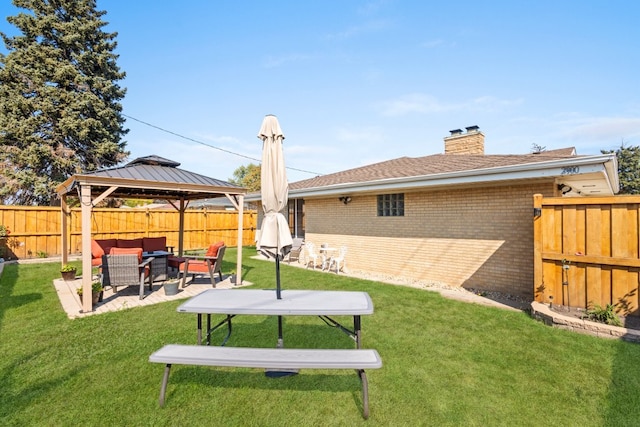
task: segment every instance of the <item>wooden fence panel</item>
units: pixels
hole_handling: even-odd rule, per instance
[[[542,240],[534,243],[534,295],[537,302],[553,303],[585,308],[589,306],[613,304],[618,312],[627,315],[640,315],[638,291],[640,276],[640,196],[619,196],[596,198],[543,198],[539,195],[534,198],[534,206],[539,209],[539,215],[534,218],[534,238]],[[563,275],[563,265],[569,266]]]
[[[0,243],[0,256],[9,259],[19,259],[60,255],[61,239],[61,217],[60,208],[52,207],[0,206],[0,223],[8,227],[11,232],[10,237]],[[178,249],[179,229],[179,213],[175,210],[146,210],[97,208],[93,210],[91,221],[92,234],[94,238],[130,238],[166,236],[168,245]],[[185,216],[184,249],[202,249],[216,241],[223,240],[229,245],[235,245],[237,240],[238,216],[237,211],[187,210]],[[69,253],[81,253],[81,213],[79,208],[73,208],[68,221]],[[256,211],[250,210],[244,212],[243,221],[243,245],[254,245],[257,217]]]

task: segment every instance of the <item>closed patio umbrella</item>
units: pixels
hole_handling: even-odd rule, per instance
[[[293,243],[287,220],[281,212],[287,206],[288,196],[288,185],[282,148],[282,143],[284,136],[276,117],[268,114],[264,119],[258,136],[263,142],[263,147],[261,171],[261,198],[264,214],[262,225],[257,241],[257,249],[267,257],[275,258],[276,288],[276,299],[281,300],[280,267],[280,261],[290,252]],[[271,369],[264,373],[269,377],[278,377],[296,374],[297,370],[283,370]],[[283,339],[282,316],[278,316],[278,348],[283,347]]]
[[[290,252],[293,243],[287,220],[281,212],[287,206],[288,198],[288,187],[282,147],[284,136],[277,119],[274,115],[267,115],[264,119],[258,136],[263,142],[261,173],[261,198],[264,215],[260,232],[257,241],[257,249],[267,257],[275,258],[276,266],[276,297],[281,300],[280,267],[279,262]]]

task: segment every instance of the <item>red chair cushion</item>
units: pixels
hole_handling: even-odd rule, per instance
[[[138,248],[142,249],[143,247],[143,239],[141,238],[138,238],[134,239],[118,239],[117,242],[117,247],[120,248]]]
[[[96,239],[95,241],[99,247],[101,247],[104,253],[105,254],[109,254],[112,247],[117,247],[117,239],[113,238],[114,239]]]
[[[185,263],[185,258],[173,256],[171,254],[168,258],[167,262],[169,267],[175,268],[179,268],[181,264]]]
[[[161,251],[166,251],[167,247],[166,246],[166,237],[144,237],[142,247],[144,252]]]
[[[105,252],[103,248],[97,241],[92,239],[91,244],[91,250],[92,258],[94,259],[98,258],[99,260],[105,253]]]
[[[138,256],[138,261],[141,262],[142,260],[142,252],[143,252],[141,247],[135,248],[127,248],[113,247],[115,248],[111,248],[110,254],[113,255],[119,255],[134,254]]]
[[[188,267],[188,271],[189,273],[196,272],[205,273],[209,273],[209,270],[206,262],[205,261],[197,260],[189,260]],[[184,265],[186,264],[182,263],[184,264],[180,264],[180,271],[184,271]]]
[[[214,244],[210,245],[205,255],[205,256],[210,257],[217,257],[219,248],[225,245],[224,244],[224,243],[225,242],[221,241]]]

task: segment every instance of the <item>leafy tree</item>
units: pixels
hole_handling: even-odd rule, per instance
[[[234,178],[229,179],[229,182],[246,188],[250,192],[255,192],[260,191],[261,177],[261,166],[251,163],[246,166],[241,166],[234,171],[233,174]]]
[[[10,37],[0,32],[8,53],[0,56],[0,201],[6,204],[56,204],[54,187],[72,175],[114,165],[128,157],[122,137],[129,131],[123,128],[124,120],[119,102],[127,91],[116,83],[125,77],[116,64],[118,55],[114,54],[116,33],[105,33],[102,28],[108,24],[100,19],[107,12],[95,10],[96,0],[12,0],[15,6],[25,10],[7,18],[22,34]]]
[[[618,172],[620,184],[620,189],[619,194],[640,194],[640,147],[636,146],[625,146],[624,140],[616,151],[610,150],[600,150],[604,154],[608,154],[615,153],[618,161]]]

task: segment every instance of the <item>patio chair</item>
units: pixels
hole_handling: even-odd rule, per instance
[[[306,252],[306,256],[305,260],[307,269],[311,263],[314,269],[315,269],[318,264],[318,259],[322,260],[320,266],[324,266],[326,260],[324,255],[321,255],[316,252],[316,247],[314,243],[310,242],[305,243]]]
[[[301,238],[294,238],[292,248],[287,257],[287,263],[291,264],[291,261],[296,261],[300,262],[300,257],[303,253],[304,245],[304,240]]]
[[[215,273],[218,273],[221,282],[223,278],[221,271],[221,267],[226,247],[223,242],[219,242],[210,246],[204,256],[183,255],[184,263],[180,263],[178,278],[180,273],[182,274],[181,286],[184,288],[187,274],[191,274],[194,281],[196,274],[200,274],[209,275],[212,285],[215,289],[216,284],[215,279]]]
[[[342,264],[342,270],[344,271],[346,261],[345,260],[346,255],[347,251],[347,247],[343,245],[340,249],[340,250],[338,255],[334,257],[331,257],[328,264],[328,271],[331,271],[332,266],[335,266],[336,274],[338,274],[340,269],[340,264]]]
[[[152,290],[151,278],[149,265],[154,258],[148,258],[141,262],[137,254],[112,254],[103,256],[102,268],[102,283],[103,287],[111,287],[115,293],[118,287],[139,286],[139,298],[144,299],[144,279],[149,276],[149,290]],[[100,300],[103,298],[101,294]]]

